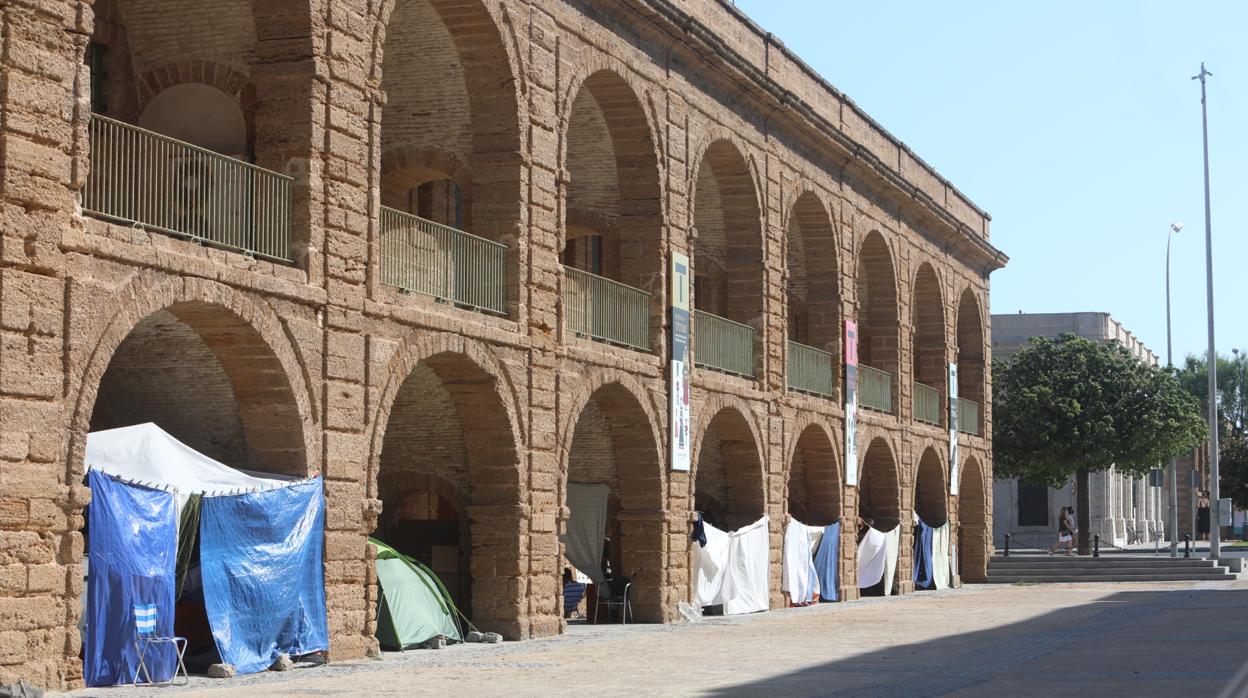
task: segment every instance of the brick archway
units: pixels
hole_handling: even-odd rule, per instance
[[[871,440],[862,457],[861,474],[859,480],[859,517],[873,521],[872,527],[887,532],[902,522],[901,480],[898,465],[891,445],[883,437],[877,437]]]
[[[894,259],[890,246],[881,233],[873,230],[866,235],[859,246],[856,279],[857,290],[858,346],[859,363],[892,374],[892,410],[895,415],[898,410],[900,354],[898,299]]]
[[[787,510],[790,515],[807,525],[827,525],[838,522],[842,514],[842,498],[841,469],[834,439],[825,427],[816,422],[808,425],[801,431],[793,448],[787,481]]]
[[[957,341],[958,391],[959,397],[979,404],[981,424],[985,411],[985,379],[987,370],[985,349],[986,339],[981,305],[974,291],[968,287],[960,294],[957,313]],[[979,433],[983,433],[983,428],[979,425]]]
[[[841,304],[839,259],[837,253],[838,242],[830,215],[817,194],[807,189],[798,197],[790,212],[786,242],[786,291],[788,306],[788,336],[791,340],[833,353],[833,365],[839,365],[841,333]]]
[[[946,393],[948,352],[946,346],[945,304],[938,275],[931,263],[924,261],[919,267],[915,275],[913,289],[912,316],[913,338],[912,345],[913,380],[939,391],[942,396]],[[937,422],[943,422],[943,409],[936,412]],[[920,417],[920,408],[916,403],[914,411],[916,419]],[[938,403],[943,407],[944,401]]]
[[[760,450],[754,430],[744,413],[732,406],[726,406],[715,411],[701,432],[694,458],[693,476],[695,509],[702,512],[709,522],[724,530],[734,530],[754,522],[766,513],[767,493]]]
[[[944,463],[935,447],[930,446],[923,450],[917,467],[914,488],[913,507],[914,511],[924,523],[937,528],[947,522],[949,517]]]
[[[988,560],[991,544],[990,514],[988,497],[990,492],[981,464],[977,456],[971,455],[966,458],[961,468],[958,502],[958,570],[962,579],[969,582],[986,582]]]
[[[566,437],[562,500],[564,508],[574,506],[567,498],[567,483],[604,484],[610,488],[607,531],[610,554],[609,559],[614,574],[630,578],[632,583],[632,605],[638,621],[663,622],[671,611],[663,607],[666,578],[666,532],[664,469],[661,456],[662,450],[645,404],[631,388],[620,382],[612,381],[598,386],[581,405],[574,422],[565,433]]]

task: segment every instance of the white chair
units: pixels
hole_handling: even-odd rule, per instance
[[[186,638],[174,636],[166,637],[157,635],[156,630],[158,617],[156,604],[134,604],[135,634],[134,644],[138,659],[132,683],[138,685],[139,676],[142,671],[146,684],[154,686],[171,686],[177,679],[179,672],[183,678],[181,685],[189,684],[189,677],[184,662],[183,656],[186,649]],[[154,683],[145,661],[147,651],[152,645],[171,644],[176,652],[177,662],[173,676],[168,681],[161,683]]]

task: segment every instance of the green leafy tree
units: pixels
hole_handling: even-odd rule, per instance
[[[1220,442],[1220,456],[1219,460],[1220,478],[1220,496],[1231,498],[1235,509],[1248,510],[1248,438],[1236,436]]]
[[[1248,436],[1248,353],[1241,352],[1237,349],[1232,349],[1231,356],[1217,355],[1217,379],[1216,394],[1218,405],[1219,437],[1227,439]],[[1177,375],[1184,388],[1201,402],[1203,413],[1207,414],[1208,376],[1206,357],[1188,355]]]
[[[1079,549],[1082,554],[1090,552],[1089,474],[1113,468],[1139,476],[1195,446],[1205,437],[1206,429],[1199,402],[1183,388],[1171,372],[1138,359],[1116,342],[1104,345],[1069,333],[1056,339],[1036,338],[1005,363],[997,361],[993,370],[993,432],[994,466],[997,474],[1061,487],[1073,474],[1077,481]]]

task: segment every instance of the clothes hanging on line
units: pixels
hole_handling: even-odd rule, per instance
[[[820,596],[820,582],[811,550],[811,540],[817,535],[821,539],[824,528],[808,526],[794,519],[790,519],[785,532],[782,562],[782,590],[789,594],[790,604],[803,605],[817,601]]]
[[[701,606],[723,605],[725,615],[730,615],[763,611],[769,609],[769,519],[765,516],[752,524],[729,533],[723,532],[708,523],[702,523],[707,545],[694,544],[695,589],[695,602]]]

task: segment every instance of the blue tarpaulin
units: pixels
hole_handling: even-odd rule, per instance
[[[912,576],[916,589],[934,589],[932,560],[933,542],[933,528],[919,520],[914,537],[913,571]]]
[[[95,471],[90,471],[87,478],[93,496],[88,511],[89,556],[84,654],[84,678],[88,686],[107,686],[134,681],[137,666],[135,605],[156,605],[156,636],[173,635],[177,526],[176,500],[170,493],[127,484]],[[176,657],[171,645],[153,645],[145,654],[145,663],[154,682],[172,679]]]
[[[201,565],[205,602],[215,641],[223,662],[233,664],[240,674],[266,670],[282,652],[295,656],[329,649],[322,569],[324,506],[322,482],[319,478],[279,489],[230,496],[204,497],[200,523]]]
[[[841,525],[839,522],[825,527],[824,533],[814,560],[816,571],[819,579],[821,599],[825,601],[837,601],[839,597],[839,585],[838,572]]]

